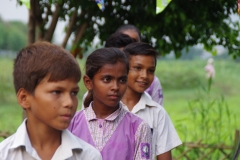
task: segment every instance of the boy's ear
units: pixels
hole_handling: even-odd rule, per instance
[[[83,80],[85,85],[88,90],[92,90],[92,80],[86,75],[84,75]]]
[[[17,98],[18,102],[21,106],[24,110],[25,109],[30,108],[30,104],[29,101],[31,94],[26,91],[25,89],[21,88],[20,88],[17,93]]]

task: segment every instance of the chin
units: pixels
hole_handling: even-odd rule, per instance
[[[113,103],[106,105],[109,107],[113,108],[118,107],[119,103],[119,100],[118,102],[113,104]]]
[[[137,93],[141,94],[147,89],[143,90],[145,89],[138,89],[140,90],[136,90]]]

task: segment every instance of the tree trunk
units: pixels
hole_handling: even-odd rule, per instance
[[[67,30],[66,34],[63,41],[61,46],[64,48],[66,47],[68,40],[72,32],[74,24],[76,23],[77,11],[77,9],[76,9],[73,14],[70,20],[68,29]]]
[[[75,44],[77,44],[82,37],[82,36],[84,32],[87,27],[87,23],[86,22],[84,23],[80,26],[75,38],[74,43]]]
[[[33,8],[34,4],[34,0],[31,0],[30,3],[31,8],[30,8],[29,12],[28,25],[28,45],[29,45],[35,42],[35,37],[36,25],[34,17],[34,12]]]
[[[62,2],[61,4],[57,4],[56,7],[55,11],[52,16],[52,20],[50,25],[46,33],[45,32],[44,40],[51,42],[49,41],[51,41],[56,27],[58,20],[59,16],[59,12],[63,4]]]

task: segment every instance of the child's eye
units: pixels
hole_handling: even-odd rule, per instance
[[[140,67],[137,66],[133,67],[134,69],[139,70],[142,68]]]
[[[55,95],[57,95],[61,93],[60,91],[57,90],[50,92]]]
[[[109,82],[110,80],[110,78],[108,77],[104,77],[103,80],[105,82]]]
[[[141,69],[141,67],[135,66],[131,68],[131,70],[136,71],[140,71]]]
[[[156,71],[154,69],[150,69],[149,71],[150,73],[154,73]]]
[[[120,83],[126,84],[125,83],[127,82],[127,78],[122,78],[120,79]]]
[[[72,90],[71,95],[76,96],[77,96],[78,92],[79,91],[73,91]]]

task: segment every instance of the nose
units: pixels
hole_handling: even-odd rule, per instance
[[[118,91],[119,89],[119,85],[117,80],[115,81],[113,81],[112,88],[112,90]]]
[[[147,71],[146,70],[142,70],[140,74],[141,78],[147,78]]]
[[[74,102],[74,101],[71,95],[67,94],[66,94],[63,99],[63,104],[64,108],[73,108]]]

